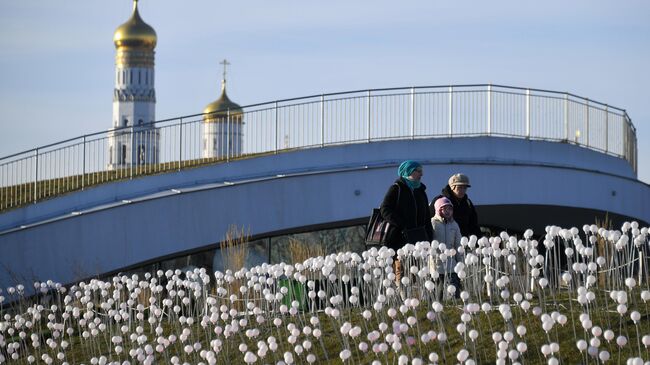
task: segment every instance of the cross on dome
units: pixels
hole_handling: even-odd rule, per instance
[[[228,59],[225,59],[219,63],[222,65],[223,65],[223,81],[227,80],[226,79],[227,66],[231,64],[231,63],[226,60]]]

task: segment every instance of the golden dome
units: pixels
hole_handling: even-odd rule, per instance
[[[204,115],[204,120],[207,122],[211,121],[216,118],[227,116],[229,112],[231,116],[237,116],[243,114],[242,108],[237,104],[231,101],[228,97],[226,93],[225,86],[225,80],[222,83],[222,93],[219,99],[209,104],[205,107],[203,111]]]
[[[131,18],[126,22],[118,27],[115,32],[113,40],[116,47],[144,47],[153,49],[156,45],[157,41],[156,33],[154,29],[143,21],[140,16],[137,7],[137,0],[134,0],[133,12]]]

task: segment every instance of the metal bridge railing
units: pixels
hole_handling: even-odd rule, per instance
[[[225,111],[219,128],[209,127],[212,134],[218,128],[219,142],[206,141],[208,127],[200,114],[160,121],[149,125],[129,127],[86,135],[0,158],[0,211],[9,209],[101,183],[218,162],[225,162],[244,157],[304,148],[395,139],[474,136],[500,136],[572,143],[627,160],[636,173],[637,167],[637,147],[635,127],[624,110],[567,93],[496,85],[456,85],[365,90],[318,95],[245,106],[241,119],[231,118],[230,111]],[[216,143],[210,155],[205,155],[210,142]]]

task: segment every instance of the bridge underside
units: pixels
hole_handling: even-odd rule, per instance
[[[545,227],[555,225],[565,228],[576,227],[581,230],[584,224],[595,224],[613,229],[619,229],[624,222],[636,221],[642,226],[648,226],[648,222],[630,216],[594,209],[546,205],[523,204],[519,205],[481,205],[476,208],[481,219],[481,226],[489,228],[493,235],[505,231],[511,234],[521,234],[527,229],[532,229],[538,236],[545,233]]]
[[[470,176],[472,184],[469,195],[477,206],[481,225],[497,230],[504,229],[514,233],[530,228],[540,235],[549,224],[568,227],[594,223],[608,215],[615,229],[624,220],[636,220],[645,226],[650,219],[650,187],[638,181],[626,161],[569,144],[501,138],[478,137],[378,142],[303,150],[104,185],[0,215],[0,287],[49,279],[65,283],[118,270],[183,252],[197,252],[217,245],[231,226],[243,227],[255,238],[363,223],[373,207],[378,206],[387,188],[396,177],[397,166],[405,159],[420,160],[425,166],[424,180],[430,198],[436,195],[453,172],[464,172]]]

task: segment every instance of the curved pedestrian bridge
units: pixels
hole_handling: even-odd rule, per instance
[[[198,114],[160,121],[150,125],[113,129],[66,140],[8,156],[0,159],[0,212],[107,182],[135,178],[139,176],[162,173],[260,155],[343,144],[366,143],[387,140],[403,140],[427,138],[452,138],[474,136],[498,136],[569,143],[627,160],[636,174],[637,164],[636,130],[625,110],[571,94],[543,90],[495,85],[458,85],[446,86],[379,89],[335,93],[289,99],[245,106],[243,114],[231,118],[229,110],[219,110],[209,116]],[[111,153],[110,140],[115,138],[134,145],[155,144],[156,155],[147,162],[145,156],[128,156],[130,152],[137,153],[135,146],[121,154]],[[211,147],[204,136],[216,128],[223,141],[215,141],[217,151],[206,153]],[[233,126],[243,122],[242,130]],[[119,164],[116,160],[135,162]],[[216,120],[220,123],[205,123]]]
[[[4,213],[0,214],[0,287],[35,280],[51,279],[64,282],[164,261],[179,265],[195,265],[192,256],[210,264],[217,260],[214,252],[231,226],[244,227],[256,243],[259,261],[281,260],[283,247],[275,237],[342,229],[352,237],[340,247],[357,245],[362,225],[373,207],[377,207],[401,160],[416,159],[424,164],[429,197],[435,196],[451,174],[462,170],[473,180],[469,194],[478,208],[481,226],[515,232],[530,227],[541,234],[546,224],[569,226],[601,219],[650,221],[650,187],[636,179],[636,135],[632,122],[623,110],[565,93],[487,85],[388,89],[313,96],[244,107],[241,153],[208,160],[201,157],[203,119],[200,114],[156,123],[160,155],[156,164],[145,163],[107,170],[106,133],[85,136],[5,158],[0,167]],[[122,130],[133,139],[141,138],[138,131]]]

